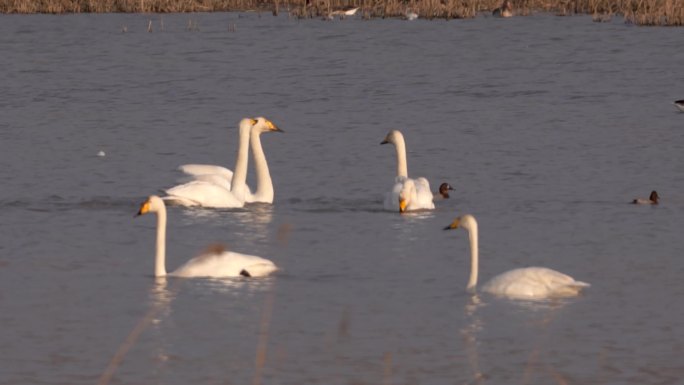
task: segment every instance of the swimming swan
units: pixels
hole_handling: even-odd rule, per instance
[[[166,207],[163,200],[157,196],[150,196],[141,206],[136,216],[152,213],[157,213],[157,227],[156,246],[155,269],[154,273],[155,277],[173,276],[178,277],[235,277],[239,276],[256,277],[266,276],[276,271],[277,267],[272,261],[256,256],[218,250],[200,255],[191,259],[174,271],[167,274],[165,264]]]
[[[195,180],[169,189],[165,191],[167,195],[163,199],[169,202],[185,206],[196,206],[216,208],[236,208],[243,207],[246,201],[253,202],[263,197],[268,203],[272,203],[273,197],[273,188],[265,158],[260,142],[259,136],[262,131],[282,131],[270,121],[261,117],[256,119],[245,118],[239,124],[239,144],[235,168],[230,184],[230,188],[226,188],[226,184],[215,183],[210,180]],[[255,159],[258,182],[257,193],[253,195],[246,183],[248,160],[248,153],[250,140],[255,147]],[[252,139],[252,135],[257,137]]]
[[[380,144],[392,143],[395,147],[397,155],[397,175],[392,190],[385,195],[384,206],[385,210],[401,212],[424,209],[434,209],[433,194],[430,188],[428,180],[422,177],[413,179],[408,177],[407,167],[406,148],[405,142],[402,133],[397,130],[391,130]]]
[[[263,124],[253,124],[250,134],[250,144],[256,172],[257,182],[257,190],[254,194],[247,184],[244,192],[245,202],[250,203],[254,202],[267,203],[272,203],[274,196],[274,190],[265,155],[261,144],[260,133],[271,131],[284,132],[262,116],[254,119],[259,122],[263,119]],[[202,164],[186,164],[179,166],[179,170],[187,175],[194,180],[206,181],[223,187],[229,191],[231,188],[231,181],[234,173],[231,170],[221,166]]]
[[[655,205],[659,204],[659,197],[658,193],[654,190],[650,193],[650,195],[648,199],[640,198],[635,199],[631,202],[634,204],[648,204]]]
[[[259,202],[262,203],[273,203],[274,195],[274,189],[268,166],[261,142],[260,135],[265,132],[285,132],[263,117],[257,117],[257,123],[252,128],[250,134],[250,143],[256,172],[257,184],[256,192],[252,194],[247,186],[245,201],[249,203]]]
[[[539,299],[577,296],[583,288],[590,287],[588,283],[577,281],[571,277],[557,271],[541,267],[528,267],[511,270],[496,276],[486,283],[482,288],[484,292],[516,299]],[[467,288],[468,292],[474,292],[477,284],[478,276],[478,227],[475,218],[471,215],[464,215],[457,218],[443,230],[449,230],[461,227],[468,231],[471,251],[471,272]]]

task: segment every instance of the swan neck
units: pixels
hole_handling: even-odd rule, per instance
[[[246,183],[248,163],[249,147],[249,129],[243,129],[241,126],[239,134],[239,144],[235,166],[233,176],[231,182],[231,191],[241,191],[245,189]]]
[[[166,229],[167,219],[165,206],[161,208],[157,213],[157,228],[156,245],[155,268],[155,277],[162,277],[167,275],[165,265],[165,247]]]
[[[408,178],[407,166],[406,147],[405,142],[402,136],[397,136],[394,141],[395,147],[397,154],[397,176],[404,177]]]
[[[471,269],[470,276],[467,288],[468,292],[474,292],[477,284],[479,263],[478,256],[479,252],[478,247],[478,229],[476,224],[472,224],[468,232],[469,236],[471,256]]]
[[[262,146],[260,138],[261,132],[256,132],[252,131],[250,138],[250,141],[252,149],[252,153],[255,165],[257,181],[257,188],[255,194],[258,197],[259,201],[263,201],[272,202],[274,195],[274,189],[267,162]]]

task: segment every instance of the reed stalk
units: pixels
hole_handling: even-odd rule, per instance
[[[481,13],[487,14],[501,5],[502,0],[288,0],[284,1],[278,0],[43,0],[39,1],[27,0],[0,0],[0,12],[25,14],[36,13],[60,14],[65,13],[157,13],[251,11],[271,12],[277,16],[282,10],[295,18],[329,17],[332,11],[347,6],[361,7],[359,13],[363,19],[373,18],[404,17],[408,11],[416,12],[421,18],[432,19],[472,18]],[[684,0],[512,0],[514,13],[519,16],[525,15],[535,12],[549,12],[560,16],[576,14],[590,14],[595,21],[607,21],[613,16],[622,16],[626,22],[642,25],[663,26],[684,26]]]

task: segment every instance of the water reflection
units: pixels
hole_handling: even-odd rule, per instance
[[[275,277],[269,275],[268,277],[252,278],[239,277],[219,278],[209,278],[198,280],[193,280],[192,285],[188,285],[188,290],[199,292],[204,295],[218,294],[224,296],[241,297],[239,298],[247,299],[257,294],[272,291],[275,284]]]
[[[169,308],[172,301],[176,298],[179,288],[179,286],[182,280],[172,280],[173,284],[169,287],[169,283],[167,277],[155,277],[154,280],[149,289],[148,296],[150,303],[150,311],[155,317],[151,320],[155,324],[161,323],[161,318],[167,317],[169,313]]]
[[[477,294],[473,294],[464,307],[464,313],[468,320],[465,325],[460,331],[463,342],[466,348],[466,352],[470,369],[472,381],[466,382],[469,384],[481,384],[484,380],[484,375],[480,370],[477,335],[483,328],[483,322],[477,314],[477,310],[485,305],[480,299]]]
[[[254,242],[263,242],[269,240],[268,227],[272,222],[274,209],[272,204],[251,204],[242,209],[236,210],[218,210],[212,209],[192,208],[183,210],[185,222],[194,225],[200,223],[208,223],[218,227],[231,226],[230,230],[232,234],[241,238]]]

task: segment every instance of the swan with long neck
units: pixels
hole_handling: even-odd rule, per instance
[[[430,188],[428,180],[422,177],[416,178],[409,178],[407,167],[406,144],[402,133],[397,130],[392,130],[387,134],[385,138],[380,144],[385,144],[392,143],[395,147],[397,158],[397,173],[392,190],[385,195],[384,206],[385,210],[402,212],[415,210],[434,209],[433,194]]]
[[[591,286],[587,283],[578,281],[567,275],[554,270],[542,267],[528,267],[511,270],[496,276],[483,285],[482,291],[515,299],[540,299],[578,296],[583,288]],[[471,270],[467,288],[468,292],[475,292],[478,280],[478,267],[479,262],[478,249],[478,223],[472,215],[464,215],[455,219],[445,230],[462,228],[468,231],[471,251]]]
[[[277,267],[272,261],[257,256],[225,251],[221,249],[206,253],[193,258],[171,273],[167,273],[165,262],[166,256],[165,252],[166,238],[167,213],[164,201],[157,196],[151,196],[140,206],[137,216],[149,213],[157,213],[157,223],[156,246],[154,276],[159,277],[169,276],[184,277],[235,277],[239,276],[254,277],[266,276],[276,271]]]
[[[249,186],[245,184],[237,189],[233,193],[237,198],[247,203],[257,202],[264,203],[273,203],[274,191],[267,163],[260,139],[260,134],[264,132],[284,132],[263,116],[252,119],[252,127],[249,132],[248,139],[244,137],[245,132],[240,131],[240,135],[239,144],[248,141],[253,153],[257,180],[257,192],[253,193]],[[187,164],[179,167],[180,171],[184,172],[191,181],[197,181],[208,182],[221,187],[227,190],[232,190],[232,179],[234,175],[233,171],[221,166],[201,164]],[[238,159],[241,156],[239,147],[238,154]]]
[[[247,190],[245,201],[249,203],[257,202],[264,203],[272,203],[274,198],[274,189],[268,166],[261,142],[260,135],[265,132],[284,132],[276,126],[270,121],[262,117],[255,118],[258,123],[254,125],[250,133],[250,143],[256,172],[257,184],[256,192],[253,194]]]
[[[254,197],[246,183],[249,153],[250,138],[252,132],[281,131],[270,121],[261,117],[256,119],[245,118],[241,121],[239,127],[239,144],[234,171],[228,188],[223,184],[216,183],[212,180],[204,179],[195,180],[166,190],[167,195],[163,198],[169,202],[185,206],[196,206],[216,208],[236,208],[244,206],[245,201]],[[258,185],[258,188],[273,191],[270,175],[263,176],[269,172],[263,152],[260,147],[256,159],[258,182],[267,181],[269,186]],[[269,204],[273,198],[271,193]],[[261,194],[268,198],[267,194]]]

